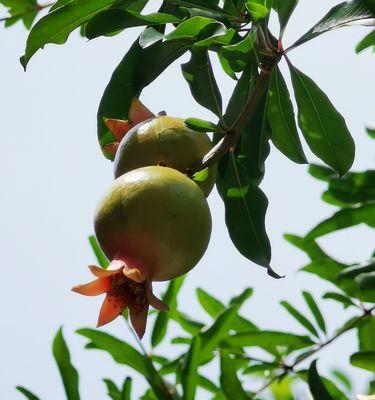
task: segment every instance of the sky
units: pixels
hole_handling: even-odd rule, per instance
[[[72,359],[80,373],[82,399],[105,399],[105,388],[100,378],[109,377],[120,383],[126,374],[133,375],[128,368],[114,364],[106,354],[82,349],[86,341],[73,332],[80,327],[94,327],[101,299],[80,297],[69,291],[74,284],[86,282],[90,278],[87,266],[95,262],[86,237],[93,232],[92,217],[96,204],[113,179],[112,164],[102,157],[96,138],[96,112],[101,96],[113,70],[137,36],[138,30],[130,30],[113,38],[101,38],[89,42],[74,32],[65,46],[49,45],[33,58],[25,74],[18,61],[23,52],[27,33],[20,24],[0,32],[0,127],[3,151],[0,160],[2,187],[0,198],[0,239],[3,279],[1,295],[2,315],[0,322],[1,344],[0,400],[14,400],[22,398],[13,388],[21,383],[44,399],[63,400],[64,394],[51,353],[52,338],[61,324],[72,352]],[[212,238],[207,253],[187,278],[180,296],[180,308],[194,318],[209,322],[196,300],[195,289],[200,286],[225,302],[246,287],[254,287],[255,293],[243,310],[243,314],[265,329],[291,330],[303,334],[302,330],[277,303],[284,298],[305,311],[300,291],[309,290],[318,298],[332,287],[310,275],[296,272],[307,262],[306,256],[281,238],[284,232],[303,234],[335,209],[319,200],[324,185],[307,175],[305,166],[293,164],[273,148],[262,187],[270,201],[267,217],[267,227],[273,250],[272,266],[286,279],[276,281],[267,276],[264,270],[242,257],[231,243],[225,227],[223,206],[216,191],[209,199],[213,220]],[[366,28],[352,27],[327,34],[291,52],[290,60],[319,84],[345,118],[358,146],[354,169],[374,168],[374,147],[364,130],[365,125],[375,124],[374,79],[375,55],[370,52],[355,56],[354,46],[366,32]],[[188,59],[184,56],[145,90],[140,99],[155,112],[166,110],[169,115],[213,119],[212,115],[194,102],[181,75],[179,63]],[[361,226],[322,238],[319,242],[330,254],[345,262],[365,260],[373,251],[374,233]],[[354,376],[357,390],[362,390],[369,375],[349,365],[348,356],[356,350],[355,334],[349,333],[322,353],[319,368],[326,374],[334,367],[339,367]],[[285,35],[284,46],[292,43],[338,1],[330,0],[301,0]],[[351,315],[327,300],[322,306],[331,332]],[[212,58],[224,99],[228,99],[233,88],[233,81],[221,72],[217,60]],[[123,322],[119,319],[104,329],[132,344],[133,339]],[[159,351],[171,355],[183,350],[163,345]],[[141,393],[146,385],[138,376],[135,394]],[[160,293],[166,284],[157,284],[155,292]],[[216,368],[210,368],[207,373],[213,377]],[[318,161],[306,150],[311,161]]]

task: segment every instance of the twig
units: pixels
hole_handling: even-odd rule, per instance
[[[293,371],[295,367],[304,361],[317,353],[340,337],[345,333],[352,329],[357,327],[362,320],[373,313],[375,310],[375,305],[369,309],[365,309],[362,315],[361,315],[356,318],[347,326],[343,330],[339,330],[336,334],[326,341],[322,343],[313,351],[306,354],[293,363],[292,365],[283,367],[286,369],[280,374],[276,375],[262,385],[260,389],[254,394],[254,399],[262,392],[266,389],[273,383],[277,380],[284,378],[288,373],[289,371]]]
[[[268,86],[273,67],[275,62],[269,66],[261,70],[261,72],[257,78],[256,84],[254,90],[245,106],[231,127],[225,131],[224,135],[218,143],[212,148],[210,152],[205,155],[201,161],[192,168],[189,172],[193,174],[206,168],[216,163],[222,155],[224,155],[236,142],[240,135],[242,130],[251,119],[252,118],[259,103]]]
[[[155,367],[149,354],[146,350],[141,341],[132,327],[129,322],[127,318],[124,318],[127,326],[141,349],[145,358],[147,358],[148,361],[151,365],[154,371],[158,374],[160,381],[161,384],[163,388],[163,392],[164,392],[166,396],[170,398],[170,400],[176,400],[176,395],[175,397],[176,390],[173,388],[168,387],[164,379],[160,373]]]

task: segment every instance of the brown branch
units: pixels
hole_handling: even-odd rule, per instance
[[[352,329],[356,328],[362,320],[368,316],[371,316],[375,309],[375,305],[369,309],[365,309],[362,314],[356,318],[347,326],[343,330],[339,330],[336,334],[329,339],[322,343],[313,351],[306,354],[302,357],[289,366],[284,366],[284,371],[280,374],[273,377],[268,381],[264,383],[261,387],[254,395],[254,399],[262,392],[266,389],[273,383],[278,380],[284,378],[289,372],[293,372],[295,367],[320,351],[330,344],[335,341],[345,333]]]
[[[273,68],[277,61],[273,61],[267,68],[262,69],[260,74],[256,79],[255,87],[247,103],[233,124],[224,133],[224,135],[216,145],[212,148],[210,152],[206,154],[200,162],[193,167],[189,173],[193,174],[216,163],[232,146],[234,146],[243,129],[252,118],[261,99],[268,87]]]

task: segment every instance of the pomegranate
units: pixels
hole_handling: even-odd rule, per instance
[[[114,173],[116,178],[129,171],[141,167],[155,165],[164,165],[178,170],[184,173],[189,169],[194,167],[212,148],[212,144],[210,139],[206,133],[193,131],[186,126],[183,119],[167,116],[159,116],[143,122],[133,127],[127,132],[117,148],[115,159]],[[215,167],[211,167],[207,179],[202,182],[197,182],[207,197],[214,186],[216,170]],[[128,122],[124,121],[121,132],[124,132],[128,127]],[[121,122],[116,120],[116,129],[119,129]],[[113,120],[106,120],[107,125],[114,124]]]
[[[96,210],[95,219],[95,232],[101,248],[111,262],[107,270],[94,266],[90,266],[91,271],[98,279],[88,284],[76,286],[72,290],[84,295],[92,296],[107,293],[99,315],[98,326],[111,322],[128,306],[132,325],[140,338],[144,335],[146,322],[149,305],[160,310],[167,310],[168,306],[153,295],[151,282],[171,280],[193,269],[205,252],[209,241],[211,230],[211,217],[207,202],[203,193],[194,182],[183,174],[174,169],[158,166],[150,166],[133,170],[116,179],[113,185]]]

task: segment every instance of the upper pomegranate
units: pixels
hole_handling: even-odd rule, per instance
[[[118,147],[115,158],[114,173],[116,178],[129,171],[143,166],[162,165],[176,169],[184,173],[190,168],[192,168],[212,149],[212,142],[206,133],[193,131],[186,126],[183,119],[167,116],[158,116],[137,125],[127,132]],[[215,182],[215,168],[211,168],[207,179],[203,182],[199,182],[198,184],[207,196],[211,191]]]
[[[168,307],[152,294],[151,282],[170,280],[186,273],[196,265],[206,250],[211,232],[211,219],[208,205],[203,193],[193,181],[175,169],[158,166],[152,166],[133,170],[116,179],[113,185],[96,210],[95,221],[95,231],[99,244],[111,263],[107,270],[92,266],[91,271],[99,279],[88,284],[76,286],[73,290],[81,294],[92,295],[108,293],[99,316],[98,326],[108,323],[118,316],[125,308],[129,307],[131,321],[138,335],[142,337],[145,330],[148,308],[149,304],[164,311]]]

